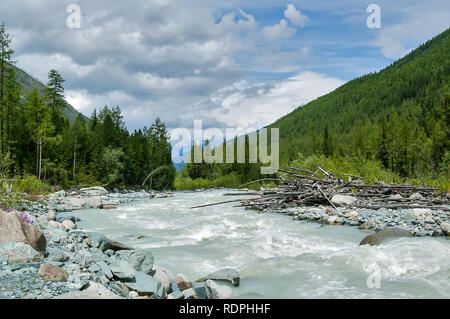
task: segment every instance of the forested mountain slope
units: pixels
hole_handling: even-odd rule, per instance
[[[280,128],[280,162],[285,165],[296,159],[300,152],[304,157],[319,153],[328,156],[350,156],[379,161],[385,167],[403,176],[417,176],[428,174],[432,171],[448,173],[450,158],[449,148],[450,94],[450,28],[383,70],[354,79],[332,92],[298,108],[269,126]]]
[[[16,72],[17,80],[22,86],[22,95],[25,96],[35,87],[40,93],[44,92],[45,85],[28,74],[19,68],[15,66],[13,66]],[[69,119],[72,124],[80,113],[73,107],[68,103],[67,103],[67,107],[64,111],[64,113]],[[83,115],[84,119],[87,120],[89,119]]]

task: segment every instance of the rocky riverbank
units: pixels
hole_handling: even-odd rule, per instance
[[[450,236],[450,211],[438,210],[434,210],[427,208],[395,209],[381,208],[377,209],[351,208],[351,201],[345,201],[345,196],[341,196],[340,202],[335,201],[336,208],[320,206],[316,207],[294,207],[275,210],[267,209],[260,211],[263,213],[272,212],[292,216],[294,220],[299,220],[320,223],[324,225],[345,225],[359,228],[364,231],[379,231],[391,227],[396,227],[404,229],[410,232],[412,236],[424,237],[427,236]]]
[[[135,249],[121,244],[97,232],[87,232],[77,228],[78,219],[72,216],[63,216],[59,213],[88,208],[113,209],[124,203],[128,203],[136,199],[170,197],[171,193],[156,193],[125,191],[109,192],[101,187],[92,187],[70,192],[61,191],[36,201],[25,201],[20,211],[0,210],[0,298],[9,299],[25,298],[30,299],[118,299],[122,298],[143,299],[227,299],[233,297],[231,288],[215,281],[228,281],[235,285],[239,285],[239,275],[233,269],[224,269],[193,282],[183,274],[175,274],[166,269],[156,266],[152,252],[147,249]]]

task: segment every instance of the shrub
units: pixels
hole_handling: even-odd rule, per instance
[[[15,183],[13,187],[14,191],[19,193],[36,194],[44,194],[50,191],[50,187],[46,184],[33,175],[29,175],[21,179],[18,178]]]

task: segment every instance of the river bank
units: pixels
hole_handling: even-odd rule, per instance
[[[224,191],[214,190],[199,192],[177,192],[173,194],[138,192],[106,192],[101,188],[68,193],[63,191],[54,194],[43,203],[29,202],[24,209],[23,218],[43,231],[47,242],[47,251],[39,260],[26,263],[3,261],[0,272],[1,294],[6,298],[51,298],[69,293],[66,297],[92,296],[99,293],[108,298],[186,298],[206,297],[206,284],[191,281],[224,268],[238,269],[241,280],[240,287],[209,284],[210,294],[215,289],[217,293],[214,297],[228,297],[232,294],[239,298],[297,298],[346,297],[333,294],[333,285],[323,290],[323,279],[330,276],[336,279],[345,275],[341,284],[345,286],[350,282],[359,287],[358,294],[370,297],[374,294],[366,291],[364,275],[368,266],[379,263],[385,277],[404,288],[403,278],[398,282],[398,272],[407,278],[411,273],[427,277],[430,269],[435,269],[430,280],[434,283],[438,277],[445,273],[440,258],[448,253],[448,241],[430,238],[449,217],[442,212],[433,212],[425,217],[417,211],[375,211],[346,208],[307,207],[281,210],[271,214],[259,214],[231,204],[195,210],[189,209],[189,205],[216,201],[223,196]],[[378,247],[358,246],[361,239],[377,230],[394,226],[423,228],[431,215],[435,222],[432,231],[413,233],[419,240],[401,239]],[[45,281],[38,273],[45,262],[67,272],[66,282]],[[414,261],[410,265],[396,259],[403,254],[414,254]],[[327,265],[331,260],[330,269],[314,270],[310,267],[317,263]],[[445,296],[426,285],[424,292],[439,297]],[[418,253],[427,253],[431,249],[436,252],[437,256],[416,257]],[[133,286],[133,280],[146,282],[146,288]],[[349,269],[341,268],[343,263],[352,265],[359,258],[363,258]],[[286,272],[296,273],[293,278],[283,279]],[[294,281],[291,287],[284,287],[283,280]],[[130,254],[126,246],[135,247],[136,254]],[[382,292],[387,297],[396,290]],[[303,292],[297,290],[306,285],[310,286]],[[168,269],[186,274],[175,275]],[[187,289],[189,281],[193,286],[193,290]],[[369,222],[373,222],[374,227],[365,227]],[[355,227],[336,227],[336,225],[359,226]],[[154,260],[163,267],[153,266]],[[227,275],[237,275],[229,269]],[[142,274],[131,278],[136,271]],[[124,243],[119,245],[108,239]],[[444,286],[448,284],[448,278],[444,279]],[[350,298],[357,297],[348,291]],[[412,297],[420,292],[410,292]]]
[[[169,193],[164,193],[124,191],[110,192],[101,187],[94,187],[68,193],[60,191],[38,201],[24,201],[20,211],[8,210],[0,210],[0,299],[94,299],[98,298],[113,299],[129,298],[136,299],[224,299],[233,298],[230,287],[219,285],[214,280],[232,280],[239,282],[239,275],[231,269],[208,275],[200,282],[192,282],[183,274],[172,272],[154,264],[155,258],[150,250],[129,247],[108,238],[100,232],[88,231],[76,226],[81,219],[61,213],[91,209],[111,210],[124,203],[131,203],[138,199],[166,198],[173,195]]]

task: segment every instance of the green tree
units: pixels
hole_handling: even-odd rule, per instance
[[[11,40],[7,32],[6,27],[3,22],[0,26],[0,114],[0,121],[1,149],[2,155],[4,152],[4,117],[4,101],[5,87],[6,69],[8,65],[14,63],[11,59],[12,55],[15,52],[10,48]]]
[[[39,95],[38,90],[34,89],[28,94],[27,100],[28,126],[36,144],[36,176],[41,180],[42,166],[43,146],[48,143],[53,143],[57,141],[57,139],[54,135],[54,127],[51,120],[51,113],[43,98]]]

